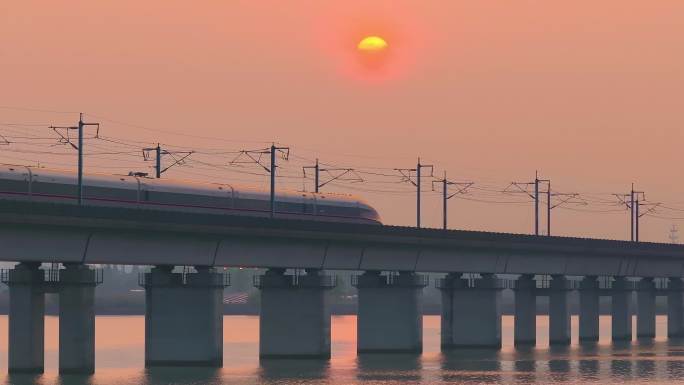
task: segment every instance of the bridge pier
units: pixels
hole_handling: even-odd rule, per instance
[[[384,276],[378,271],[368,271],[357,277],[354,285],[358,290],[357,343],[357,353],[422,353],[422,290],[426,285],[425,277],[411,272],[401,272],[397,275]]]
[[[514,290],[515,294],[514,325],[514,346],[536,345],[536,283],[534,279],[534,275],[528,274],[523,274],[516,280]]]
[[[264,275],[256,277],[255,284],[261,291],[261,297],[259,354],[260,358],[330,358],[330,312],[327,291],[335,286],[335,277],[323,274],[320,270],[308,269],[306,275],[286,275],[284,269],[268,269]]]
[[[612,286],[611,316],[612,330],[612,341],[632,341],[632,316],[630,306],[630,302],[632,290],[629,281],[624,277],[615,277]]]
[[[549,287],[549,343],[552,345],[569,345],[571,337],[570,310],[568,298],[569,292],[568,281],[566,277],[561,275],[553,275]]]
[[[599,339],[599,302],[600,298],[599,287],[599,283],[596,276],[585,276],[580,283],[579,292],[579,340],[582,342],[597,342]]]
[[[437,287],[441,290],[442,302],[441,335],[441,344],[442,350],[465,347],[501,348],[501,285],[494,274],[483,274],[481,279],[470,280],[461,278],[461,274],[451,273],[439,281]]]
[[[656,326],[656,316],[655,301],[656,297],[655,288],[655,284],[653,278],[647,277],[641,279],[637,285],[637,338],[642,339],[650,339],[655,338]]]
[[[223,363],[223,290],[227,284],[224,274],[207,267],[196,267],[197,273],[173,273],[173,266],[156,266],[150,272],[143,274],[141,284],[146,291],[145,334],[145,366],[196,366],[221,367]]]
[[[679,338],[684,337],[684,314],[683,291],[682,293],[683,286],[681,278],[670,278],[668,281],[667,304],[667,309],[668,325],[667,329],[669,338]]]
[[[95,287],[99,282],[96,272],[83,264],[65,264],[65,269],[60,271],[59,278],[59,373],[70,373],[93,374],[95,367],[95,320],[94,301]]]
[[[41,263],[19,263],[14,269],[5,271],[3,280],[9,287],[9,329],[8,352],[8,373],[44,373],[44,318],[45,296],[44,285],[45,281],[44,271],[39,269]]]

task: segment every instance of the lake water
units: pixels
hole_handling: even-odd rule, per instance
[[[304,360],[288,360],[258,361],[258,316],[225,316],[224,321],[224,367],[218,370],[194,368],[144,368],[144,318],[140,316],[98,316],[96,320],[96,374],[92,376],[61,376],[57,375],[58,343],[57,339],[58,323],[57,317],[46,317],[46,374],[37,376],[7,375],[7,317],[0,317],[0,365],[4,374],[0,375],[0,384],[88,384],[99,385],[166,384],[186,385],[195,384],[317,384],[340,385],[358,384],[377,385],[404,384],[607,384],[684,383],[684,342],[666,340],[666,317],[657,317],[657,338],[650,343],[614,344],[610,343],[610,317],[601,317],[601,339],[596,346],[580,346],[577,342],[578,319],[573,317],[573,344],[566,348],[548,348],[548,316],[538,316],[538,344],[536,348],[517,350],[513,348],[513,319],[509,315],[503,318],[503,347],[500,351],[466,350],[444,354],[439,349],[439,316],[424,317],[424,353],[420,355],[356,355],[356,318],[352,316],[337,316],[332,318],[332,359],[328,361]]]

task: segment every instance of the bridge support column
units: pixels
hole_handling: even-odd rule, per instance
[[[514,327],[514,345],[518,346],[531,345],[535,345],[536,341],[536,283],[533,275],[528,274],[524,274],[519,277],[515,283],[515,304]]]
[[[335,286],[335,277],[323,274],[318,270],[307,270],[307,275],[285,275],[285,269],[269,269],[265,274],[258,277],[255,284],[261,291],[260,329],[259,354],[260,358],[330,358],[330,312],[327,291]]]
[[[9,329],[8,352],[8,372],[13,373],[42,373],[44,369],[44,316],[45,298],[44,285],[45,281],[44,271],[39,269],[41,263],[20,263],[14,269],[3,272],[3,280],[9,287]]]
[[[637,285],[637,338],[644,339],[650,339],[655,338],[656,319],[655,298],[655,286],[653,278],[642,278]]]
[[[678,278],[670,278],[668,281],[667,306],[667,310],[668,338],[679,338],[684,337],[684,307],[682,291],[683,289],[682,280]]]
[[[465,347],[501,348],[501,286],[497,278],[492,274],[483,274],[481,279],[470,280],[460,278],[460,274],[451,273],[437,283],[442,294],[441,344],[442,350]]]
[[[223,289],[227,284],[224,274],[207,267],[197,267],[197,273],[173,273],[173,266],[158,266],[143,275],[142,285],[146,290],[145,339],[145,366],[196,366],[221,367],[223,363]]]
[[[559,275],[553,275],[550,282],[549,293],[549,343],[552,345],[569,345],[571,336],[570,314],[570,310],[568,298],[569,293],[568,282],[565,276]]]
[[[95,367],[95,319],[94,302],[95,286],[100,282],[96,271],[82,264],[66,264],[65,269],[60,271],[59,278],[59,373],[72,373],[93,374]]]
[[[422,353],[422,290],[426,285],[425,277],[409,272],[402,272],[398,275],[388,276],[382,276],[378,271],[369,271],[357,277],[355,284],[358,290],[357,345],[357,353]]]
[[[632,316],[630,308],[631,290],[630,282],[623,277],[615,277],[612,286],[612,302],[611,306],[612,320],[612,337],[613,341],[632,341]]]
[[[599,339],[599,302],[600,298],[599,289],[599,283],[596,276],[587,276],[580,282],[579,293],[579,338],[580,342],[597,342]]]

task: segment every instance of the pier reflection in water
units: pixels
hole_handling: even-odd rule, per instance
[[[538,316],[538,346],[521,349],[513,349],[513,323],[511,317],[504,317],[502,330],[503,346],[501,350],[461,349],[440,353],[439,317],[424,317],[424,351],[423,355],[385,354],[356,356],[356,320],[354,316],[332,317],[332,360],[258,360],[258,317],[228,316],[224,318],[224,369],[186,368],[144,368],[144,318],[137,316],[97,317],[97,370],[94,376],[57,376],[57,318],[46,318],[46,374],[38,376],[3,374],[0,383],[17,385],[26,384],[93,385],[232,384],[320,384],[337,385],[360,384],[386,385],[401,384],[561,384],[591,383],[598,384],[684,384],[684,341],[666,339],[666,317],[658,317],[656,340],[613,344],[610,340],[610,317],[601,317],[601,338],[597,344],[577,344],[577,334],[573,332],[573,344],[566,347],[548,347],[548,317]],[[6,372],[7,352],[7,317],[0,317],[0,364]],[[577,331],[577,318],[573,316],[573,331]]]

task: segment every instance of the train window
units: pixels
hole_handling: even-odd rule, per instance
[[[123,201],[137,201],[137,190],[129,189],[114,188],[94,186],[84,186],[83,194],[86,199],[120,200]]]
[[[176,193],[153,191],[148,191],[146,195],[147,200],[153,203],[184,206],[193,206],[211,208],[226,208],[230,207],[230,199],[222,197],[204,196]]]
[[[7,180],[3,180],[0,184],[0,192],[15,192],[28,193],[28,181]]]
[[[324,205],[326,206],[318,206],[319,208],[318,212],[321,214],[330,216],[351,217],[358,217],[359,213],[358,208],[354,207],[338,206]]]
[[[270,211],[270,201],[266,200],[248,199],[239,198],[235,200],[235,208],[238,209],[245,210],[266,211]]]
[[[49,183],[47,182],[36,181],[32,183],[32,192],[36,194],[51,195],[57,196],[76,197],[77,193],[77,186],[70,184]]]
[[[302,204],[300,203],[288,202],[276,202],[276,210],[277,212],[286,213],[302,213],[303,211]]]
[[[229,197],[213,196],[207,196],[203,197],[201,205],[204,206],[209,206],[215,208],[231,208],[231,200]]]

